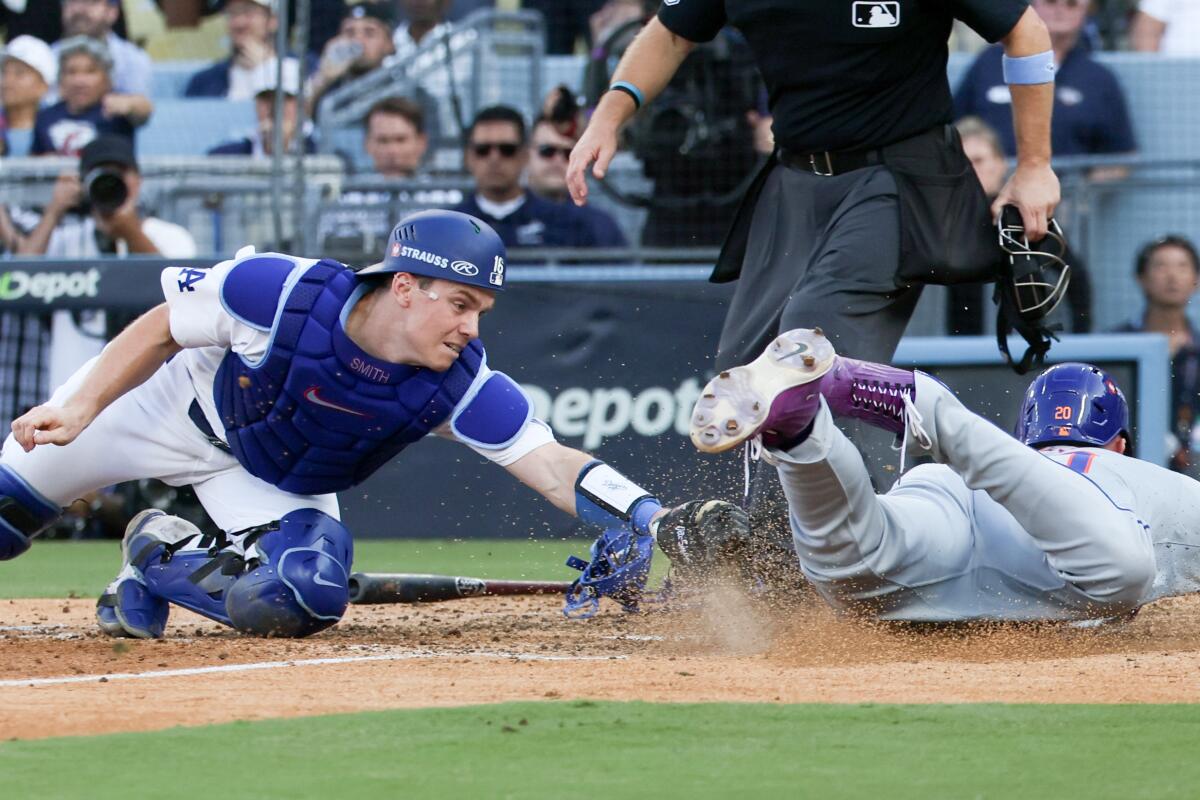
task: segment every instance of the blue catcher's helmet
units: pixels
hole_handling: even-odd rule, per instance
[[[1034,447],[1053,444],[1106,445],[1121,434],[1130,444],[1128,406],[1121,390],[1106,372],[1090,364],[1070,362],[1053,366],[1041,373],[1028,387],[1014,434],[1023,443]]]
[[[397,224],[390,235],[382,262],[358,271],[359,275],[405,272],[424,277],[439,278],[493,291],[502,291],[504,286],[506,249],[498,234],[486,223],[465,213],[447,210],[428,210],[407,215]]]

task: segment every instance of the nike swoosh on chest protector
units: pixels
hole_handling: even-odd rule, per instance
[[[304,392],[305,399],[317,405],[361,417],[367,417],[371,415],[364,412],[351,408],[323,399],[318,395],[319,387],[311,387]]]

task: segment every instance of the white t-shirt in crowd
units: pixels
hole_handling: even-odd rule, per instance
[[[1187,56],[1200,55],[1200,0],[1140,0],[1139,11],[1165,24],[1165,29],[1158,52],[1166,55]]]

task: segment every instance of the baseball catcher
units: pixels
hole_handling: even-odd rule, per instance
[[[383,262],[356,272],[336,262],[245,250],[208,270],[169,267],[160,278],[166,301],[134,322],[42,405],[15,420],[0,461],[0,559],[14,558],[77,497],[106,485],[151,476],[172,485],[191,485],[222,534],[207,538],[192,524],[153,508],[130,521],[122,545],[123,567],[97,604],[99,627],[112,636],[162,637],[171,602],[251,635],[306,636],[336,624],[347,608],[352,536],[340,520],[336,492],[353,487],[418,439],[431,434],[458,441],[507,470],[558,507],[608,531],[595,551],[599,561],[580,591],[593,601],[606,592],[624,597],[643,582],[649,565],[651,527],[666,512],[652,495],[600,460],[556,442],[548,426],[534,418],[530,398],[512,378],[489,367],[478,326],[506,284],[505,247],[490,226],[465,214],[430,210],[404,218],[393,230]]]
[[[692,441],[701,451],[720,452],[748,440],[761,443],[763,457],[777,463],[788,503],[795,548],[804,575],[831,607],[895,621],[999,620],[1099,620],[1123,616],[1156,599],[1200,590],[1200,483],[1130,456],[1127,401],[1108,374],[1089,364],[1065,363],[1048,368],[1032,382],[1023,400],[1015,438],[967,410],[947,387],[926,374],[840,357],[819,330],[796,329],[780,335],[756,361],[721,374],[708,384],[693,413]],[[896,434],[904,446],[932,456],[936,463],[914,467],[886,494],[876,496],[858,452],[834,424],[834,418],[862,420]],[[673,561],[708,555],[681,531],[678,542],[670,541],[671,525],[662,525],[658,541]]]

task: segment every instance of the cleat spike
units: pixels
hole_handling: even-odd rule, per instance
[[[824,337],[823,331],[820,327],[812,328],[813,335]]]
[[[802,357],[802,361],[805,367],[813,367],[815,363],[815,358],[810,355],[806,355]]]

